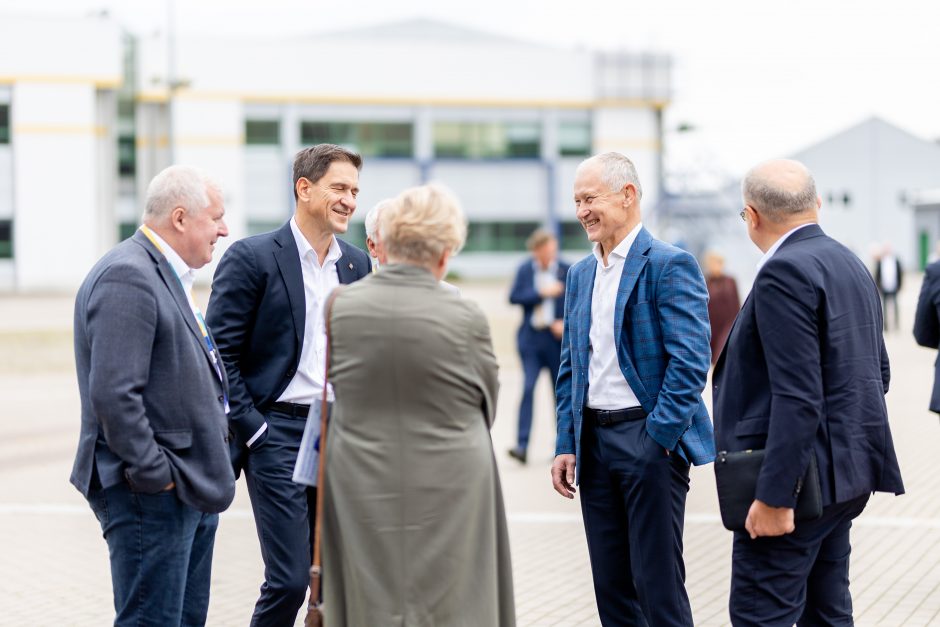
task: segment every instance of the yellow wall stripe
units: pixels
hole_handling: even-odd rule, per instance
[[[18,124],[13,127],[13,134],[34,134],[57,135],[94,135],[100,137],[108,136],[109,132],[107,127],[99,125],[75,125],[53,124]]]
[[[0,84],[33,83],[74,84],[90,84],[100,89],[115,89],[120,88],[123,82],[121,76],[84,76],[62,75],[46,75],[39,74],[35,75],[0,75]]]

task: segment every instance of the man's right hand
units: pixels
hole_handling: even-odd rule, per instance
[[[564,290],[564,284],[557,281],[540,289],[539,293],[542,298],[556,298],[562,294]]]
[[[574,486],[575,476],[576,456],[573,454],[561,454],[556,456],[551,468],[552,481],[554,489],[562,496],[569,499],[573,499],[576,492]]]
[[[168,485],[164,487],[162,491],[169,491],[174,489],[175,487],[175,482],[171,481]]]

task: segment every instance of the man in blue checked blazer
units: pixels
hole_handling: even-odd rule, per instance
[[[573,266],[568,273],[560,370],[556,386],[558,430],[552,476],[555,490],[572,499],[578,482],[598,609],[603,625],[693,625],[686,589],[682,545],[685,503],[689,485],[689,463],[704,464],[714,460],[713,428],[701,396],[710,364],[710,334],[705,281],[692,255],[653,238],[641,225],[641,188],[633,163],[620,153],[605,153],[584,161],[577,170],[573,191],[578,217],[594,247],[593,253]]]

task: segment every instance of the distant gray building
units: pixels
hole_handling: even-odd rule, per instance
[[[940,145],[917,137],[877,117],[872,117],[793,155],[813,172],[823,203],[819,220],[827,233],[844,243],[870,265],[872,248],[890,242],[906,269],[921,269],[940,238],[940,206],[925,196],[920,210],[915,203],[927,190],[940,188]]]

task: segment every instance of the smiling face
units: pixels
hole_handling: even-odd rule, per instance
[[[194,212],[179,208],[174,211],[174,220],[178,221],[180,229],[180,241],[178,253],[190,268],[197,269],[211,262],[216,240],[229,234],[224,219],[225,210],[221,196],[216,190],[208,188],[209,206]]]
[[[639,206],[635,186],[629,183],[619,190],[611,190],[603,179],[603,164],[596,162],[587,162],[577,170],[574,186],[574,197],[577,218],[584,228],[589,240],[600,244],[604,257],[620,243],[639,221]]]
[[[358,169],[349,161],[333,161],[322,177],[314,182],[302,177],[297,184],[298,203],[297,207],[298,221],[308,223],[322,233],[341,234],[347,232],[349,220],[357,206],[356,198],[359,192],[358,181]]]

